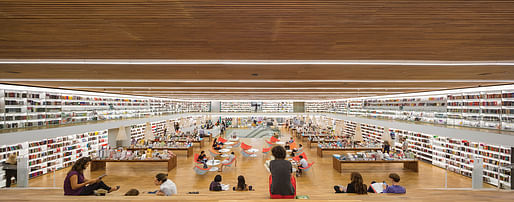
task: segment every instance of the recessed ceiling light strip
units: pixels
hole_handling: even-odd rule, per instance
[[[491,83],[514,83],[514,80],[265,80],[210,80],[207,79],[203,80],[174,79],[0,79],[0,82],[108,82],[139,83],[482,83],[486,82]]]
[[[514,66],[514,61],[509,60],[505,61],[452,61],[408,60],[159,60],[135,59],[131,60],[111,59],[0,59],[0,64],[81,64],[104,65],[397,65],[420,66]]]

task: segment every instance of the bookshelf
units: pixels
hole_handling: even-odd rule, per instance
[[[329,102],[305,102],[305,112],[328,112],[329,108]]]
[[[176,113],[195,112],[210,112],[210,102],[175,101],[170,99],[143,97],[98,93],[64,90],[30,87],[26,87],[6,85],[0,85],[0,129],[20,128],[64,124],[79,123],[98,120],[104,120],[143,117]]]
[[[2,167],[1,164],[7,160],[8,156],[12,154],[16,154],[18,156],[26,154],[27,143],[23,143],[19,144],[9,145],[4,145],[0,146],[0,167]],[[0,187],[6,187],[5,172],[4,170],[0,168]]]
[[[293,112],[293,102],[263,102],[262,105],[262,111],[265,112]]]
[[[251,102],[221,102],[221,107],[220,111],[223,112],[253,112],[254,110],[254,109],[251,104]]]

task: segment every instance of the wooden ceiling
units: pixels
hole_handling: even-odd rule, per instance
[[[429,1],[385,0],[345,1],[337,0],[330,1],[266,0],[255,1],[223,0],[210,1],[202,0],[154,0],[150,1],[130,0],[105,1],[99,0],[0,0],[0,59],[93,59],[234,60],[344,60],[505,61],[514,60],[514,1],[433,0]],[[0,82],[5,83],[141,95],[190,99],[327,99],[391,94],[509,83],[514,77],[514,67],[510,65],[441,66],[437,65],[416,66],[400,65],[177,65],[37,64],[5,64],[0,64]]]

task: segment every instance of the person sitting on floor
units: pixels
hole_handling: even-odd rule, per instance
[[[245,183],[245,179],[244,176],[240,175],[239,177],[238,175],[238,180],[237,187],[232,188],[236,191],[248,191],[250,186],[249,186]]]
[[[406,193],[406,189],[403,187],[399,185],[400,177],[399,175],[395,173],[391,173],[389,176],[389,177],[391,180],[391,186],[386,186],[388,185],[384,184],[384,189],[383,193],[393,193],[404,194]]]
[[[95,190],[103,189],[109,192],[117,191],[121,187],[117,185],[114,189],[106,185],[102,180],[102,178],[90,179],[85,179],[83,172],[87,167],[91,161],[89,157],[82,157],[74,163],[71,169],[67,174],[64,181],[64,195],[93,195]]]
[[[220,175],[216,175],[214,179],[215,180],[211,182],[209,189],[209,191],[222,191],[221,180],[222,182],[222,176]]]
[[[167,179],[167,174],[162,173],[158,173],[160,174],[157,174],[154,180],[154,184],[156,185],[160,185],[160,189],[161,190],[157,191],[156,195],[161,196],[169,196],[177,194],[177,188],[175,183],[169,179]]]
[[[356,172],[352,172],[351,175],[351,182],[347,185],[346,190],[344,187],[339,185],[335,185],[334,188],[336,193],[352,193],[363,194],[367,194],[367,187],[364,183],[363,185],[363,179],[360,173]]]

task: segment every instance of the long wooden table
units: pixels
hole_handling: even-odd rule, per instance
[[[149,149],[156,150],[183,150],[187,151],[187,154],[188,156],[192,154],[193,152],[193,147],[191,146],[192,147],[175,148],[162,147],[148,148],[127,148],[127,150],[145,150]]]
[[[169,171],[176,167],[177,165],[177,157],[174,155],[172,155],[169,160],[164,159],[160,160],[92,160],[90,166],[90,171],[103,170],[107,169],[106,168],[106,163],[109,162],[124,162],[137,163],[156,162],[168,162],[167,169]]]
[[[382,148],[376,147],[364,147],[346,148],[323,148],[318,146],[317,148],[317,152],[318,156],[323,157],[323,151],[343,151],[341,152],[348,151],[377,151],[382,150]]]
[[[311,147],[312,149],[312,145],[313,143],[328,142],[338,142],[343,140],[321,140],[323,141],[317,140],[308,140],[308,143],[307,143],[310,149]]]
[[[333,157],[333,168],[337,170],[338,172],[342,172],[342,168],[341,164],[346,163],[369,163],[367,164],[376,163],[403,163],[405,169],[407,169],[411,170],[415,172],[418,172],[418,160],[354,160],[356,161],[348,160],[340,160],[335,157]]]

